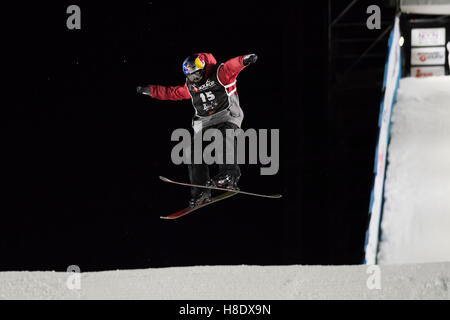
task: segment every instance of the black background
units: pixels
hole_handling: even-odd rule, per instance
[[[329,85],[334,82],[328,54],[328,1],[291,4],[252,2],[212,4],[207,2],[182,4],[154,1],[93,4],[86,2],[24,5],[7,11],[8,35],[8,81],[12,98],[8,99],[4,151],[4,198],[1,270],[66,270],[68,265],[78,264],[82,271],[194,265],[239,264],[353,264],[362,262],[376,140],[379,86],[369,108],[353,112],[345,108],[364,100],[365,91],[350,94],[343,88]],[[189,128],[193,111],[189,100],[180,102],[160,101],[136,94],[135,86],[148,84],[177,85],[184,82],[181,66],[183,59],[194,52],[212,52],[219,62],[247,53],[256,53],[260,59],[241,73],[238,79],[238,91],[245,116],[243,128],[280,128],[280,170],[276,176],[259,176],[259,165],[242,165],[241,189],[265,193],[283,193],[281,200],[265,199],[240,195],[176,221],[158,219],[186,206],[190,189],[160,182],[159,174],[187,182],[187,168],[172,164],[170,134],[176,128]],[[81,30],[68,30],[66,9],[71,3],[81,6]],[[365,18],[365,6],[355,13]]]

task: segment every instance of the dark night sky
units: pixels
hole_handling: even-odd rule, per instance
[[[9,63],[13,98],[9,101],[4,151],[5,208],[2,212],[1,270],[63,270],[75,263],[84,271],[114,269],[216,264],[348,264],[361,262],[369,201],[374,140],[368,140],[359,176],[345,176],[358,186],[358,195],[336,180],[336,160],[351,153],[352,144],[340,149],[333,137],[339,128],[332,117],[336,112],[328,102],[327,29],[327,3],[287,5],[240,3],[197,9],[192,6],[152,2],[103,4],[79,3],[82,11],[82,30],[69,32],[66,27],[66,7],[76,2],[11,9],[11,57]],[[172,164],[170,134],[175,128],[189,128],[193,110],[190,101],[174,102],[153,100],[135,93],[136,86],[146,84],[178,85],[184,81],[181,69],[182,59],[194,52],[212,52],[220,62],[245,53],[258,53],[258,62],[244,70],[238,78],[238,91],[245,116],[243,128],[280,128],[280,170],[277,176],[259,176],[259,165],[242,165],[241,189],[265,193],[283,193],[282,200],[264,199],[240,195],[176,221],[165,221],[158,218],[185,206],[190,195],[187,188],[166,184],[157,179],[161,175],[187,181],[187,168]],[[350,209],[335,199],[349,199],[353,197],[359,206]]]

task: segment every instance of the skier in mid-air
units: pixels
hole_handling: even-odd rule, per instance
[[[214,128],[220,130],[224,139],[226,135],[226,129],[236,129],[240,128],[244,116],[239,102],[239,98],[236,89],[236,79],[239,73],[248,65],[257,61],[257,54],[250,54],[236,57],[224,63],[219,64],[211,53],[198,53],[187,57],[183,63],[183,71],[186,77],[185,85],[167,87],[158,85],[137,86],[137,92],[161,100],[176,100],[191,99],[195,112],[192,122],[194,133],[202,132],[207,129]],[[230,144],[234,150],[234,162],[219,164],[219,173],[210,180],[208,166],[204,163],[196,164],[192,161],[188,166],[190,182],[194,184],[232,189],[238,189],[237,184],[241,175],[240,169],[237,163],[237,146],[236,139],[224,147],[224,159],[226,158],[227,148]],[[192,187],[189,207],[195,207],[205,203],[211,201],[211,190]]]

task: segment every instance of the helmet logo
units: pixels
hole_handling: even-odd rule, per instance
[[[189,72],[192,70],[192,66],[188,65],[190,64],[186,64],[183,66],[183,70],[185,74],[191,73]]]
[[[205,62],[199,59],[201,58],[197,57],[195,60],[195,66],[199,69],[203,69],[205,66]]]
[[[204,69],[206,64],[204,60],[202,59],[197,55],[193,55],[185,59],[183,63],[183,71],[185,75],[188,75],[193,73],[199,70],[203,70]]]

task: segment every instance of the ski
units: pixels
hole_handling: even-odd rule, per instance
[[[192,187],[196,187],[200,188],[217,190],[226,191],[230,191],[230,189],[216,187],[212,187],[200,185],[185,183],[174,181],[162,176],[158,176],[162,181],[175,184]],[[282,196],[281,194],[277,194],[267,195],[256,193],[249,192],[238,190],[232,190],[234,194],[235,193],[244,194],[254,196],[268,198],[281,198]]]
[[[171,220],[177,219],[199,209],[214,203],[228,198],[233,196],[237,194],[236,192],[228,191],[212,198],[210,202],[207,202],[198,206],[191,208],[190,207],[186,208],[174,213],[167,216],[163,216],[159,217],[162,219]]]

